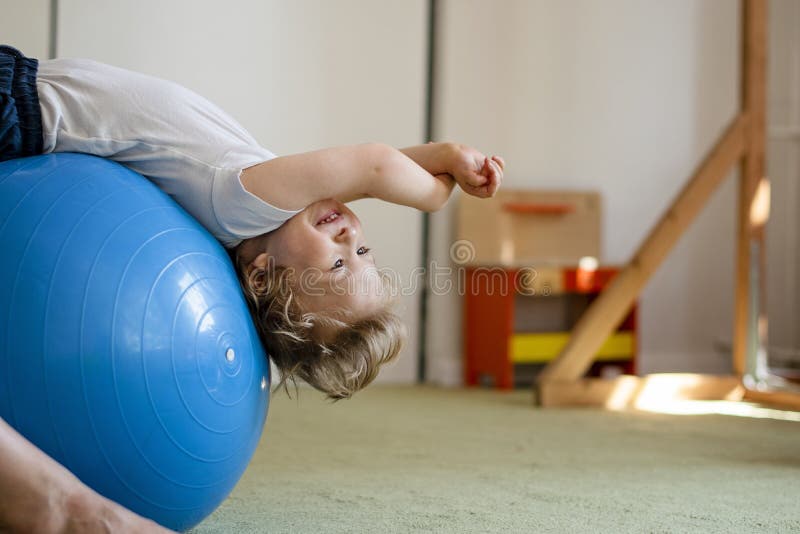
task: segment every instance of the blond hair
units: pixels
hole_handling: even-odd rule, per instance
[[[348,398],[374,380],[378,373],[380,366],[394,359],[402,347],[406,333],[405,326],[394,310],[394,300],[387,298],[379,310],[366,318],[350,319],[351,314],[329,314],[304,311],[297,297],[293,269],[274,265],[266,269],[256,267],[247,272],[240,263],[237,253],[235,257],[240,280],[261,341],[275,366],[280,370],[281,378],[275,389],[282,387],[289,393],[288,384],[300,379],[326,394],[329,399],[337,400]],[[384,294],[391,295],[391,283],[388,277],[381,276]],[[321,340],[319,327],[336,333]]]

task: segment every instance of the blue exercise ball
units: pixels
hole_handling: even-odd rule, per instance
[[[93,489],[132,510],[175,530],[185,530],[197,524],[217,507],[240,479],[258,443],[268,410],[270,377],[268,361],[254,328],[227,252],[191,217],[149,181],[119,164],[97,157],[65,153],[10,160],[0,165],[0,416]]]

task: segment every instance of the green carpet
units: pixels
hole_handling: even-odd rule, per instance
[[[530,393],[372,386],[352,400],[329,404],[312,390],[301,389],[299,401],[274,393],[262,441],[249,468],[230,496],[214,514],[191,532],[198,534],[217,533],[490,532],[655,532],[800,532],[800,422],[717,415],[670,415],[643,413],[614,413],[584,409],[540,410],[530,405]]]

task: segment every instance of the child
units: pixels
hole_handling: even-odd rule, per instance
[[[173,83],[87,60],[61,59],[38,62],[9,47],[0,46],[0,160],[59,151],[82,152],[112,159],[148,177],[188,211],[231,251],[263,344],[282,375],[282,383],[299,377],[334,399],[347,398],[373,380],[380,365],[399,353],[404,329],[386,297],[386,282],[379,276],[357,217],[344,204],[352,200],[371,197],[432,212],[444,206],[456,182],[466,193],[490,198],[501,184],[504,162],[500,157],[488,157],[469,147],[450,143],[435,143],[398,150],[381,144],[349,146],[279,157],[261,147],[236,121],[203,98]]]

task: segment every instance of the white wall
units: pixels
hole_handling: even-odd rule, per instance
[[[59,9],[58,56],[84,56],[177,81],[214,101],[240,121],[264,146],[280,155],[328,146],[377,140],[399,146],[423,142],[426,45],[426,9],[424,0],[396,2],[301,0],[286,1],[234,0],[226,2],[196,0],[117,2],[101,0],[61,0]],[[379,265],[395,267],[404,278],[420,263],[421,214],[409,209],[360,200],[353,209],[360,216]],[[404,300],[404,315],[410,331],[409,342],[395,365],[381,374],[380,381],[411,382],[416,377],[418,294]]]
[[[738,107],[739,5],[727,0],[616,0],[610,1],[574,0],[563,2],[540,0],[444,0],[442,4],[436,123],[437,138],[455,139],[507,157],[506,186],[601,190],[604,200],[603,260],[612,263],[625,262],[734,115]],[[726,372],[730,367],[730,356],[715,351],[715,342],[731,340],[735,186],[729,179],[648,285],[641,299],[641,370],[645,372],[674,370]],[[447,384],[460,380],[460,299],[455,295],[431,298],[429,353],[431,377]],[[452,230],[453,209],[436,215],[432,224],[436,261],[446,261]]]
[[[6,44],[16,47],[29,57],[46,58],[48,54],[49,44],[49,34],[50,0],[0,0],[0,44]]]

